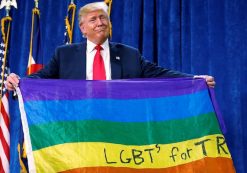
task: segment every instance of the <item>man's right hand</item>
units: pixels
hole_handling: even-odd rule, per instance
[[[7,78],[7,80],[5,84],[5,85],[7,89],[7,90],[12,91],[16,88],[14,87],[18,87],[19,83],[19,81],[20,77],[14,73],[11,73]]]

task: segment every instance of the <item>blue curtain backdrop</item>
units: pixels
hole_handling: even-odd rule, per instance
[[[113,34],[112,41],[125,43],[138,48],[147,59],[165,67],[174,69],[189,73],[198,74],[209,74],[214,76],[217,82],[216,91],[216,96],[225,120],[227,131],[225,135],[238,173],[246,173],[247,140],[247,89],[247,45],[247,4],[245,0],[137,0],[113,0],[111,17],[113,28]],[[12,24],[10,46],[10,63],[11,71],[16,73],[25,76],[28,61],[31,21],[31,11],[34,5],[33,0],[17,0],[18,6],[18,10],[12,10],[13,23]],[[52,56],[56,46],[63,44],[64,30],[64,20],[70,0],[41,0],[39,3],[41,13],[42,53],[44,61],[46,64]],[[10,106],[11,120],[11,172],[19,172],[18,157],[16,150],[17,146],[17,141],[20,131],[20,118],[16,101],[11,100]],[[81,42],[83,39],[78,28],[78,21],[76,20],[75,25],[74,42]],[[74,0],[77,8],[87,3],[95,1],[89,0]],[[1,10],[1,16],[4,16],[4,10]]]

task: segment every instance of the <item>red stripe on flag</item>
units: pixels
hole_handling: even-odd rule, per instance
[[[4,173],[4,171],[2,163],[2,159],[0,159],[0,172],[3,173]]]
[[[38,71],[43,68],[43,65],[41,64],[32,64],[28,67],[27,72],[28,76],[29,75]]]
[[[1,101],[1,110],[2,118],[0,119],[3,119],[5,123],[7,128],[8,128],[8,132],[9,130],[9,117],[6,111],[3,103]]]
[[[6,156],[9,162],[10,159],[9,146],[5,138],[4,137],[2,130],[2,128],[0,128],[0,137],[3,149]]]

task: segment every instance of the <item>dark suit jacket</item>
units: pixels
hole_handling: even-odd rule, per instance
[[[178,72],[163,68],[156,65],[143,59],[143,58],[138,50],[132,47],[125,45],[117,43],[110,43],[110,54],[111,74],[112,79],[118,79],[139,78],[162,77],[190,77],[193,75]],[[38,72],[29,77],[38,78],[77,79],[86,79],[86,42],[74,44],[61,46],[55,50],[55,54],[48,64],[44,68]]]

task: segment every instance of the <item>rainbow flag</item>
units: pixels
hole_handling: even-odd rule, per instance
[[[22,79],[18,95],[24,132],[29,168],[29,172],[38,172],[89,173],[214,173],[231,173],[235,171],[229,150],[219,125],[211,94],[204,80],[200,79],[180,78],[182,79],[148,79],[99,81]]]

